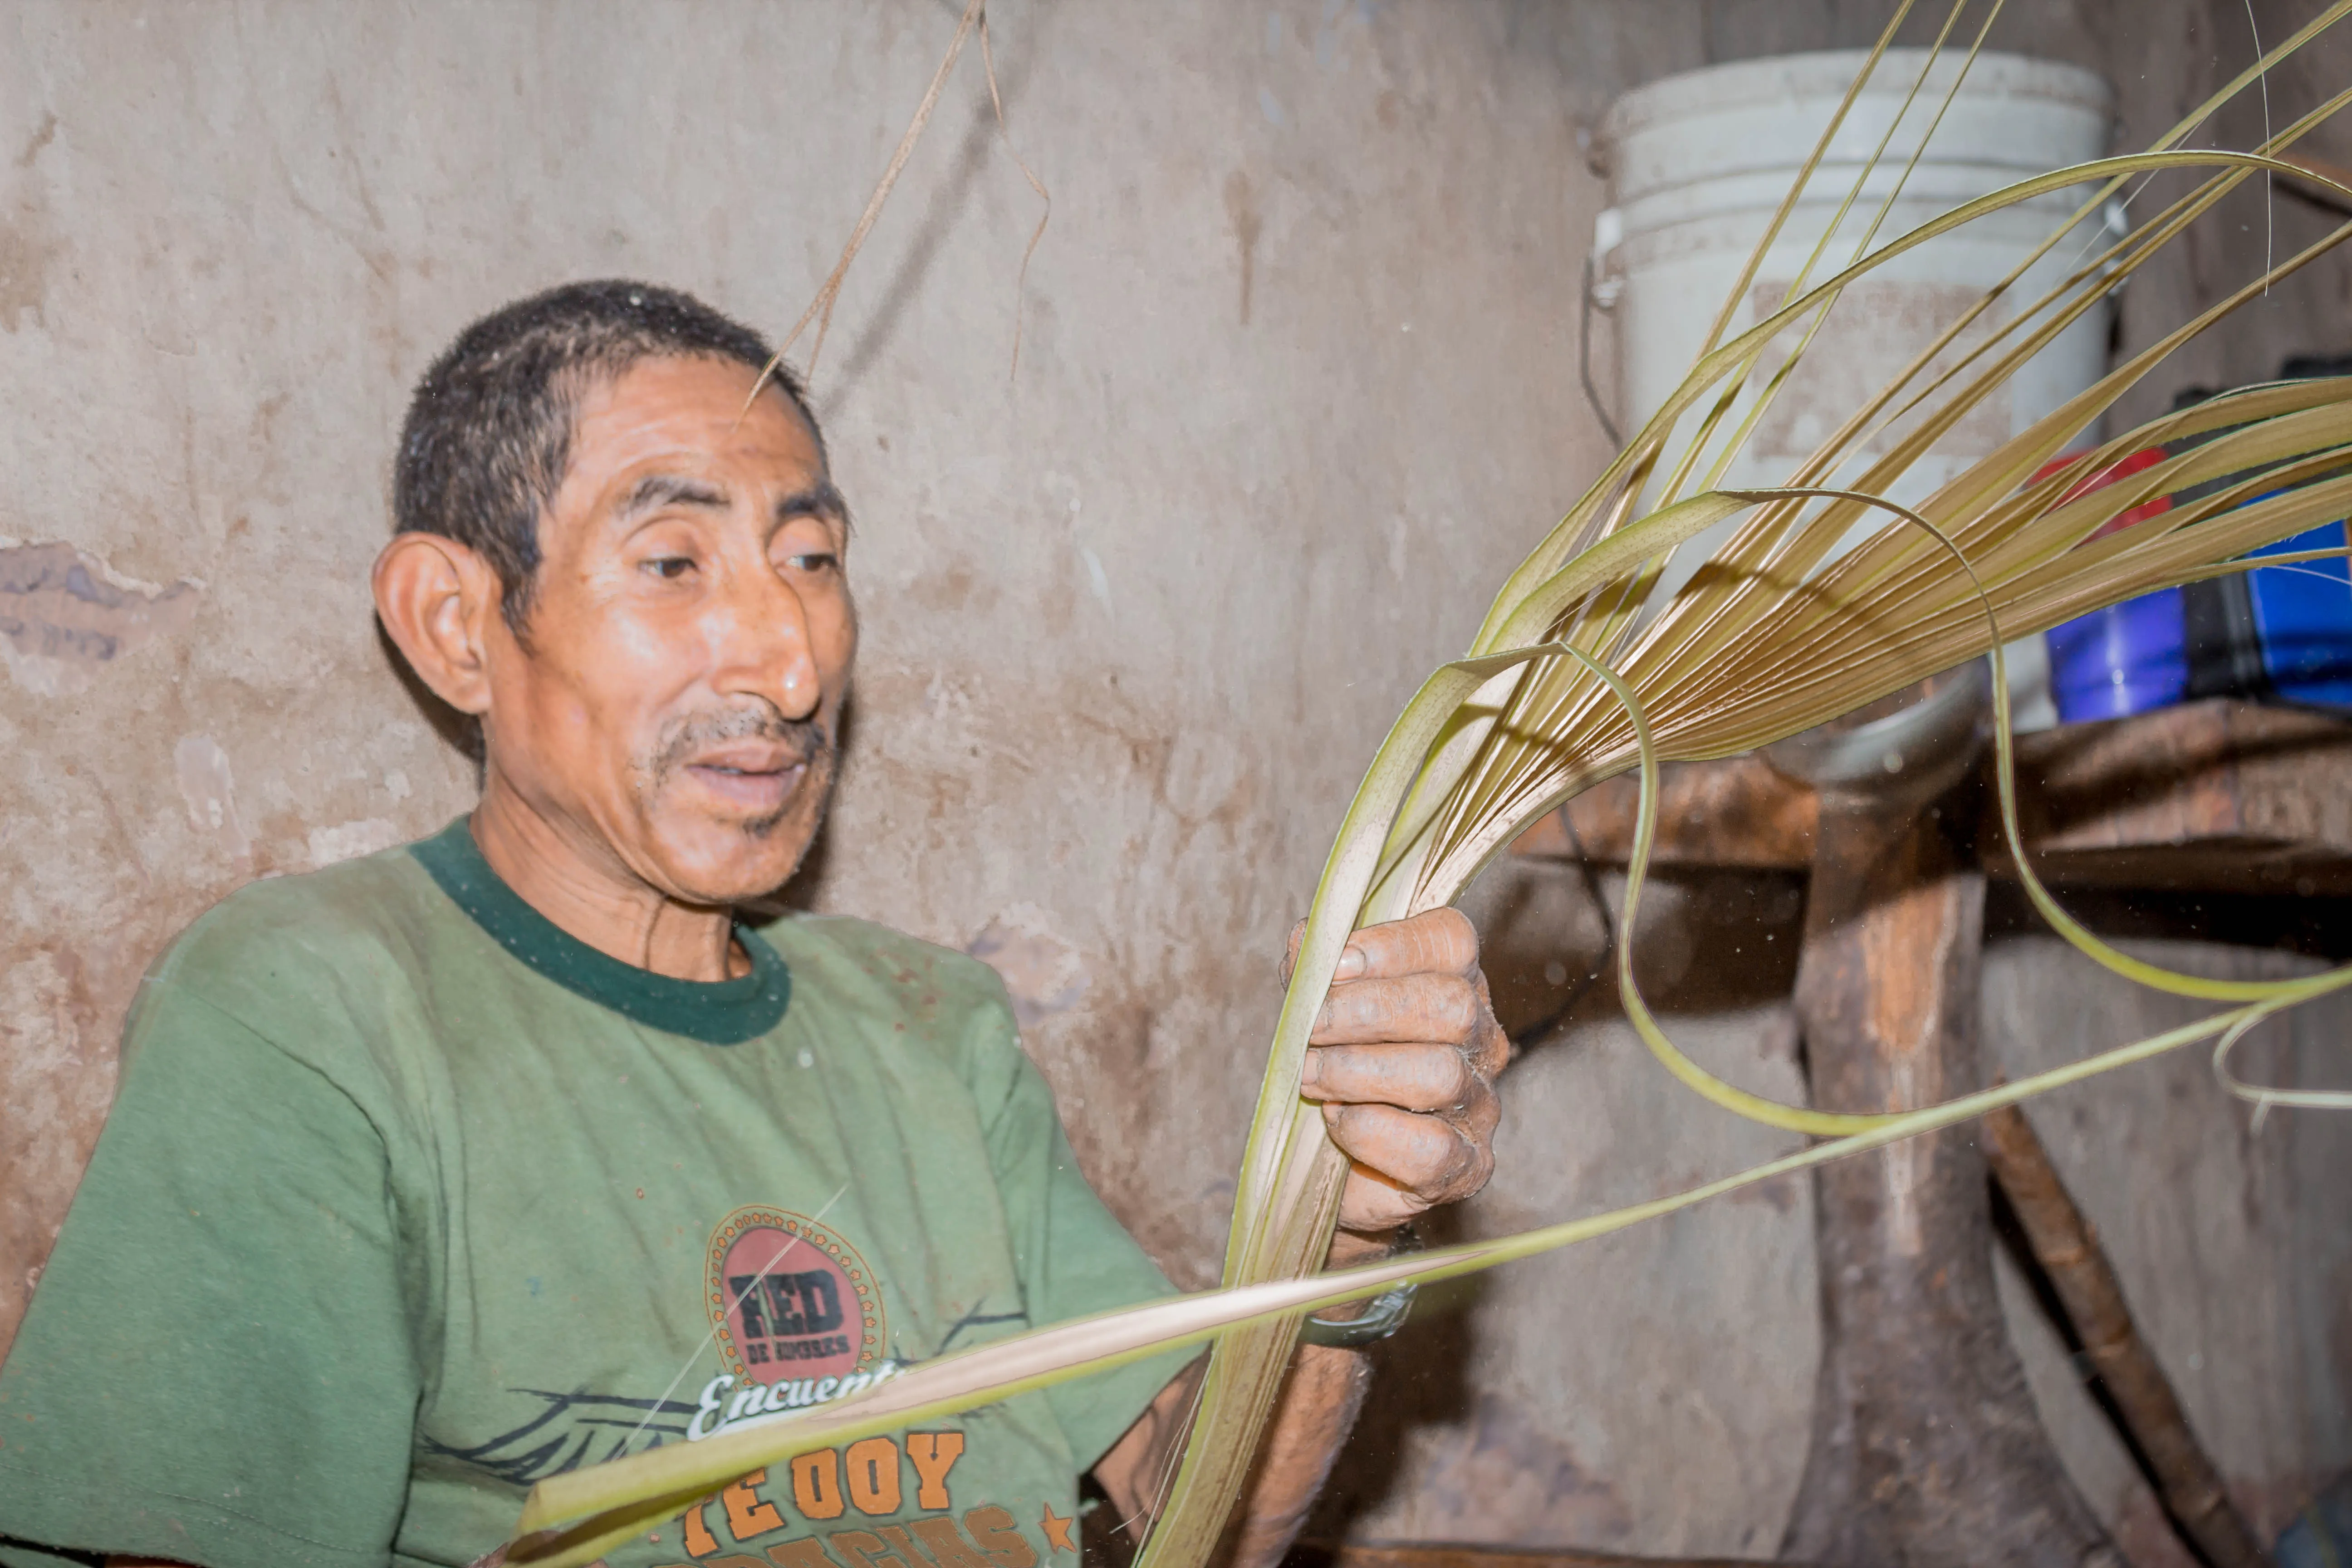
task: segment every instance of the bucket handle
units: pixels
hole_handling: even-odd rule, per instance
[[[1607,263],[1624,240],[1624,226],[1622,209],[1611,205],[1595,214],[1592,239],[1584,268],[1586,294],[1592,307],[1605,312],[1612,310],[1622,296],[1624,282],[1623,276],[1607,271]]]

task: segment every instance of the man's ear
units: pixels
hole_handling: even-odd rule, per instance
[[[491,701],[487,653],[488,621],[500,613],[501,585],[496,574],[478,552],[453,539],[433,534],[405,531],[389,542],[377,559],[371,577],[374,601],[382,623],[419,678],[445,701],[463,714],[482,715]]]

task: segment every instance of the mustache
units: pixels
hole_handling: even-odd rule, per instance
[[[656,782],[668,777],[698,753],[714,745],[749,739],[776,742],[787,750],[794,763],[807,765],[812,773],[821,773],[835,750],[831,728],[821,716],[792,721],[762,700],[756,706],[687,715],[671,725],[651,754],[641,760],[640,769]]]

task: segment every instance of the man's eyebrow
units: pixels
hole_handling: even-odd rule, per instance
[[[709,481],[687,476],[657,474],[646,476],[633,487],[616,510],[616,518],[625,524],[671,504],[702,509],[723,510],[730,503],[725,489]],[[777,523],[811,516],[840,521],[845,528],[851,523],[847,500],[829,479],[824,479],[779,499],[772,511]]]
[[[721,510],[729,504],[724,491],[708,481],[683,476],[656,474],[647,476],[634,486],[618,509],[618,517],[625,522],[646,513],[672,504]]]
[[[777,502],[774,512],[775,520],[782,522],[803,517],[814,516],[838,521],[845,527],[850,524],[850,512],[845,498],[829,479],[820,479],[816,483],[784,497]]]

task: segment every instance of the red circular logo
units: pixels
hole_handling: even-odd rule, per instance
[[[788,1211],[750,1207],[736,1211],[714,1231],[708,1255],[707,1300],[722,1354],[735,1373],[763,1384],[841,1377],[869,1368],[880,1358],[887,1338],[880,1296],[870,1269],[853,1247],[813,1219]]]

